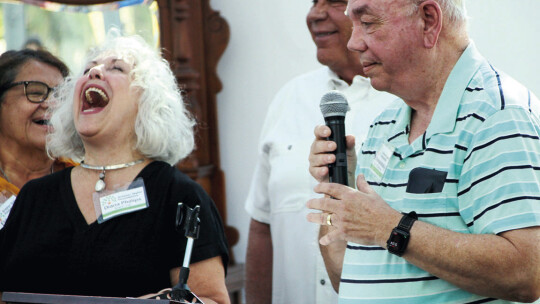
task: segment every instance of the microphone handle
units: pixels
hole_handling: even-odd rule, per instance
[[[337,146],[336,150],[332,153],[336,155],[336,161],[333,163],[328,165],[329,169],[329,178],[330,182],[348,185],[347,160],[347,152],[345,135],[344,116],[337,116],[335,117],[330,117],[326,118],[326,124],[331,130],[331,134],[327,139],[336,142]]]

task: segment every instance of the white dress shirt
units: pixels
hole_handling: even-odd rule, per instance
[[[337,295],[333,289],[327,274],[318,245],[318,234],[319,226],[308,222],[305,216],[311,211],[304,206],[309,199],[320,196],[312,191],[317,182],[310,174],[308,158],[311,144],[314,139],[314,127],[325,123],[319,106],[322,95],[331,90],[338,90],[345,94],[351,109],[346,115],[345,124],[346,133],[356,135],[357,150],[367,134],[371,122],[389,103],[398,98],[387,93],[377,91],[371,87],[368,79],[357,75],[350,86],[325,66],[314,71],[298,76],[287,83],[277,94],[269,107],[259,142],[259,156],[246,203],[246,209],[253,219],[270,225],[273,248],[273,284],[272,297],[273,303],[337,303]]]

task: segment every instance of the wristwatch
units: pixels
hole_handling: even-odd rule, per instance
[[[399,223],[398,226],[393,229],[387,242],[387,250],[391,253],[401,257],[404,253],[407,247],[410,237],[410,230],[413,224],[418,218],[417,213],[413,211],[407,214],[404,214]]]

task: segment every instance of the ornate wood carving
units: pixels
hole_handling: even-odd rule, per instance
[[[228,43],[229,37],[229,28],[225,20],[216,12],[211,9],[208,0],[173,0],[171,1],[158,1],[160,8],[165,4],[161,2],[168,2],[170,15],[168,29],[162,22],[161,33],[168,33],[167,37],[163,34],[162,39],[163,46],[171,51],[169,59],[171,62],[179,83],[184,90],[191,110],[198,122],[196,136],[197,149],[189,158],[180,164],[179,168],[188,174],[203,186],[208,193],[212,196],[224,221],[227,236],[230,247],[238,242],[238,231],[226,225],[225,180],[220,166],[216,100],[216,94],[221,90],[222,86],[217,75],[217,64]],[[166,47],[166,38],[170,38],[170,48]]]

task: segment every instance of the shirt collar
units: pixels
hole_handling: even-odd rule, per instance
[[[429,138],[434,134],[450,132],[454,129],[456,123],[456,119],[461,100],[468,84],[480,66],[480,62],[483,58],[476,48],[473,41],[471,41],[461,56],[452,70],[446,82],[427,130],[426,131],[426,137]]]
[[[435,111],[427,130],[424,139],[428,140],[434,134],[450,132],[454,130],[458,111],[463,94],[473,76],[479,68],[480,62],[483,58],[476,48],[472,40],[459,59],[449,75],[437,104]],[[403,103],[396,115],[396,123],[389,138],[396,147],[401,147],[401,153],[412,153],[416,150],[408,145],[408,135],[412,109],[405,103]],[[422,149],[426,143],[418,144],[418,149]]]
[[[349,87],[349,85],[344,80],[340,79],[338,75],[325,65],[329,78],[328,79],[328,84],[329,90],[335,90],[342,91]]]
[[[408,141],[409,127],[411,116],[412,110],[407,104],[403,102],[401,106],[397,112],[395,117],[396,121],[391,133],[389,135],[387,139],[392,144],[397,148],[400,146],[407,146],[409,145]]]
[[[360,75],[356,75],[353,79],[352,84],[349,86],[347,82],[343,80],[334,72],[330,68],[326,67],[329,76],[328,83],[328,90],[337,90],[346,95],[350,104],[351,103],[366,101],[367,102],[370,92],[372,91],[370,81],[369,79]]]

